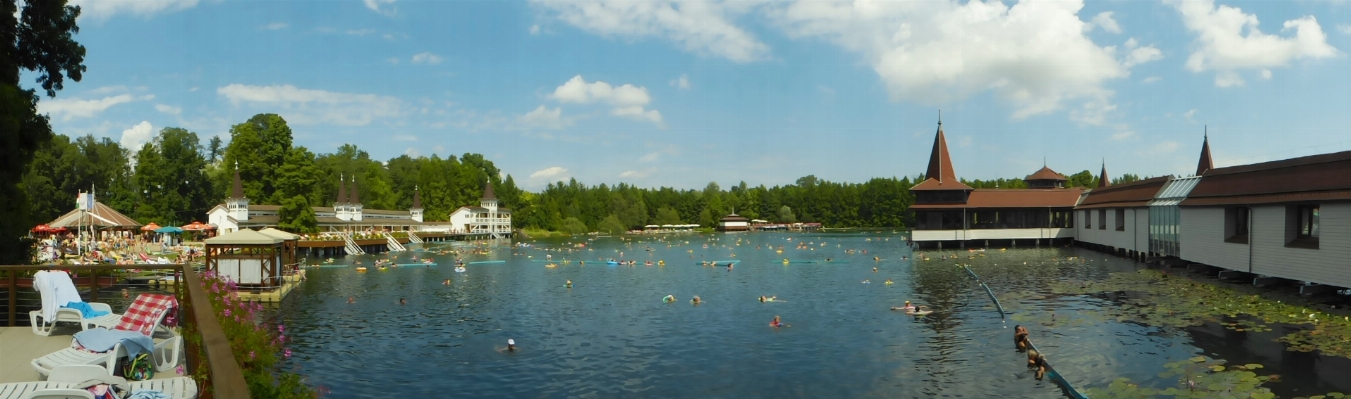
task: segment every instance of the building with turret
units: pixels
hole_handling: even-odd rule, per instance
[[[447,231],[451,228],[445,223],[424,223],[420,195],[415,188],[413,206],[407,211],[396,210],[366,209],[361,202],[356,179],[340,176],[338,194],[331,207],[312,206],[321,232],[354,231]],[[259,229],[278,226],[280,205],[250,204],[249,199],[244,197],[243,186],[237,169],[233,177],[230,198],[208,211],[208,222],[222,234],[245,229]]]
[[[504,207],[500,207],[490,181],[485,184],[483,197],[481,198],[479,206],[463,206],[450,213],[450,224],[453,230],[474,234],[484,233],[489,234],[494,238],[510,237],[512,230],[511,211]]]

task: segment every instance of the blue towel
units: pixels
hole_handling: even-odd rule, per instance
[[[150,337],[135,331],[115,330],[110,330],[102,328],[96,328],[79,332],[73,335],[77,342],[86,349],[97,352],[106,352],[112,349],[116,344],[121,343],[127,350],[130,357],[134,357],[142,353],[150,353],[153,349],[154,342]]]
[[[172,399],[172,397],[162,392],[154,390],[142,390],[134,393],[126,397],[126,399]]]
[[[88,303],[82,302],[70,302],[61,307],[79,310],[85,319],[93,318],[109,314],[110,312],[93,309]]]

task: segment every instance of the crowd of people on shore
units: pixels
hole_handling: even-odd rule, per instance
[[[169,263],[165,255],[173,254],[178,261],[192,262],[203,256],[202,250],[191,246],[171,243],[172,237],[156,241],[154,236],[148,236],[127,231],[103,231],[96,234],[68,232],[63,234],[53,234],[35,240],[34,262],[41,264],[63,263],[72,264],[134,264]]]

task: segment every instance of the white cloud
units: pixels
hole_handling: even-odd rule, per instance
[[[748,62],[767,58],[770,48],[731,21],[758,5],[753,1],[559,1],[535,0],[534,4],[549,11],[564,22],[597,35],[629,41],[649,37],[655,37],[670,40],[683,49],[697,54],[725,58],[735,62]]]
[[[1163,141],[1147,148],[1136,152],[1142,155],[1152,155],[1169,154],[1175,152],[1181,145],[1175,141]]]
[[[969,136],[963,136],[959,142],[959,146],[962,147],[968,147],[972,145],[973,143],[973,139]]]
[[[540,32],[540,25],[536,24],[530,27],[529,31],[531,35],[538,35]]]
[[[1196,48],[1186,63],[1187,69],[1196,72],[1216,71],[1215,84],[1220,87],[1242,86],[1245,82],[1238,72],[1246,70],[1267,71],[1271,68],[1288,66],[1293,60],[1329,58],[1338,54],[1338,50],[1327,43],[1327,36],[1312,15],[1284,22],[1282,31],[1294,31],[1293,36],[1284,37],[1263,33],[1258,28],[1259,22],[1255,14],[1245,14],[1240,8],[1214,4],[1213,0],[1165,0],[1180,12],[1186,27],[1197,35],[1195,42]]]
[[[219,94],[226,97],[235,106],[245,103],[260,106],[283,115],[291,124],[302,125],[327,124],[353,126],[363,126],[382,118],[393,118],[402,114],[402,101],[394,97],[380,95],[333,92],[323,90],[303,89],[290,85],[257,86],[238,84],[233,84],[216,89]]]
[[[418,141],[419,139],[417,136],[404,134],[400,134],[398,135],[394,135],[390,137],[391,140],[398,141]]]
[[[283,22],[274,22],[269,24],[262,27],[262,29],[269,30],[278,30],[287,28],[289,25]]]
[[[152,125],[148,121],[143,121],[138,124],[130,128],[123,130],[120,142],[123,148],[130,150],[133,154],[141,149],[142,145],[150,140],[154,133]]]
[[[664,121],[661,115],[657,110],[644,110],[645,106],[651,102],[651,98],[646,88],[626,84],[616,87],[600,80],[588,84],[580,74],[556,88],[550,97],[562,103],[589,103],[600,102],[609,104],[613,107],[611,114],[617,116],[622,116],[651,121],[659,125]]]
[[[1125,44],[1125,47],[1129,52],[1123,62],[1123,66],[1129,68],[1136,65],[1158,60],[1163,58],[1162,52],[1158,49],[1152,46],[1139,47],[1137,40],[1134,38],[1129,38]]]
[[[1141,82],[1147,84],[1154,83],[1160,81],[1162,78],[1158,76],[1151,76],[1142,80]]]
[[[387,62],[391,64],[392,65],[397,65],[401,62],[400,61],[399,59],[395,57],[392,57],[387,59]]]
[[[119,14],[124,14],[143,17],[150,17],[159,13],[175,12],[194,7],[198,4],[198,0],[71,0],[68,4],[81,6],[81,19],[103,20]]]
[[[48,114],[53,118],[59,118],[63,121],[68,121],[75,118],[82,118],[91,117],[115,105],[139,101],[148,101],[153,99],[154,95],[135,96],[131,94],[122,94],[118,95],[96,99],[62,98],[45,100],[38,103],[38,113]]]
[[[539,107],[519,117],[518,120],[527,127],[533,127],[553,129],[561,129],[571,125],[573,120],[561,117],[561,108],[556,108],[550,109],[541,104]]]
[[[534,183],[546,183],[556,181],[560,181],[566,179],[568,170],[559,166],[553,166],[534,172],[529,175],[529,180]]]
[[[1128,130],[1124,130],[1113,134],[1111,137],[1112,140],[1123,140],[1135,137],[1136,136],[1135,132]]]
[[[179,107],[172,106],[164,104],[156,104],[155,109],[159,112],[176,116],[181,114],[182,109]]]
[[[618,177],[623,178],[643,179],[649,177],[656,169],[654,168],[650,168],[645,170],[640,171],[636,170],[628,170],[620,173]]]
[[[1118,23],[1113,18],[1113,12],[1107,11],[1109,12],[1101,12],[1092,18],[1092,24],[1090,25],[1090,29],[1093,27],[1101,27],[1104,31],[1117,34],[1121,33],[1122,31]]]
[[[1191,122],[1195,122],[1194,117],[1197,112],[1197,110],[1195,109],[1191,109],[1189,110],[1183,114],[1183,116],[1187,121]]]
[[[1269,80],[1272,76],[1272,72],[1268,69],[1262,69],[1260,72],[1260,76],[1265,80]]]
[[[417,148],[413,147],[409,147],[405,150],[404,154],[412,158],[418,158],[422,156],[420,152]]]
[[[438,64],[442,62],[442,58],[432,53],[428,52],[424,52],[413,55],[411,59],[412,63],[417,64],[428,64],[433,65]]]
[[[793,38],[823,38],[847,50],[861,54],[881,78],[893,100],[938,105],[960,101],[987,90],[1017,107],[1011,116],[1021,118],[1055,111],[1072,102],[1081,103],[1071,117],[1083,123],[1098,124],[1116,107],[1110,103],[1114,92],[1104,87],[1109,80],[1128,77],[1130,65],[1118,57],[1115,46],[1099,46],[1086,36],[1088,23],[1078,17],[1083,1],[1022,1],[1010,7],[998,1],[863,2],[802,0],[769,10],[770,19]],[[1136,62],[1152,58],[1147,51],[1139,54]]]
[[[669,84],[674,87],[684,90],[690,89],[691,87],[687,74],[683,74],[677,78],[670,81]]]
[[[1351,35],[1351,24],[1338,24],[1337,28],[1340,32],[1344,34]]]
[[[394,0],[363,0],[366,7],[374,11],[383,15],[390,16],[395,15],[398,10],[391,5],[396,1]],[[388,5],[388,7],[384,6]]]
[[[374,29],[365,28],[361,29],[350,29],[345,32],[346,34],[356,36],[365,36],[377,33]]]

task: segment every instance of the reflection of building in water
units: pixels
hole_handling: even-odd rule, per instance
[[[1084,190],[1077,188],[1064,188],[1065,177],[1045,166],[1027,177],[1029,189],[975,189],[961,182],[953,169],[940,120],[924,181],[911,188],[916,203],[909,208],[914,212],[913,241],[923,246],[1008,245],[1036,245],[1068,242],[1074,238],[1073,209]]]
[[[465,206],[455,210],[450,215],[450,223],[455,229],[474,234],[484,233],[489,234],[494,238],[506,237],[511,235],[511,210],[499,206],[491,182],[486,182],[484,193],[479,206]]]

